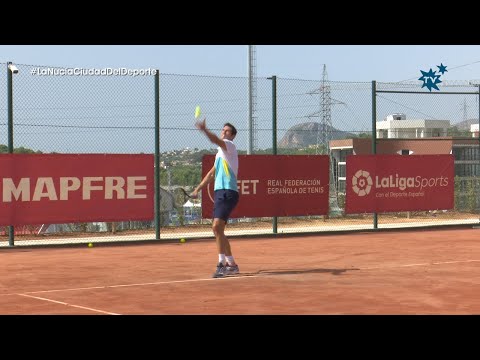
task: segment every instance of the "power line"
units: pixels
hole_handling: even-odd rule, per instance
[[[479,61],[475,61],[470,63],[461,65],[454,67],[452,67],[449,69],[450,71],[456,69],[472,65],[478,63],[480,63],[480,59]],[[398,81],[399,83],[414,80],[418,80],[418,77],[414,77],[416,78],[412,78],[404,80]]]

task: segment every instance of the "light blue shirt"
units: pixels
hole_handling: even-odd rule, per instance
[[[238,155],[237,150],[235,145],[232,141],[228,140],[223,140],[226,145],[226,152],[220,147],[218,147],[218,151],[215,158],[215,177],[214,190],[218,190],[225,189],[233,190],[238,192],[237,180],[238,168]]]

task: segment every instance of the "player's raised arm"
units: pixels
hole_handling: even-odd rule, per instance
[[[220,138],[209,130],[207,129],[206,124],[206,120],[205,118],[201,121],[197,121],[195,125],[198,129],[205,133],[205,134],[211,142],[217,145],[223,149],[221,150],[227,151],[227,148],[225,142]]]

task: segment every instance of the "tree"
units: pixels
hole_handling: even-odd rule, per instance
[[[13,153],[28,154],[42,154],[42,152],[37,150],[38,151],[31,150],[33,149],[26,148],[22,146],[23,147],[15,148],[14,149]],[[9,153],[8,148],[8,146],[3,144],[0,144],[0,153]]]
[[[471,133],[467,130],[459,130],[457,126],[453,126],[448,129],[447,130],[447,136],[456,137],[471,137]]]

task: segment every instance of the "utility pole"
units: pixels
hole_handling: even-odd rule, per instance
[[[466,100],[466,98],[464,98],[463,105],[463,120],[466,121],[468,117],[468,108],[467,110],[468,106]]]
[[[317,133],[316,154],[324,154],[329,156],[330,164],[329,194],[330,214],[340,214],[341,210],[338,205],[337,190],[335,172],[335,160],[330,150],[330,142],[332,139],[332,133],[333,129],[331,117],[331,109],[332,105],[337,104],[347,105],[346,104],[331,97],[330,85],[325,64],[324,63],[323,68],[321,84],[320,88],[309,93],[312,94],[320,94],[320,111],[308,116],[311,117],[320,117],[320,122],[317,128]]]
[[[248,148],[247,153],[248,155],[252,154],[257,148],[257,121],[256,117],[257,93],[256,68],[256,49],[255,45],[248,45],[248,60],[249,82],[249,127]]]

